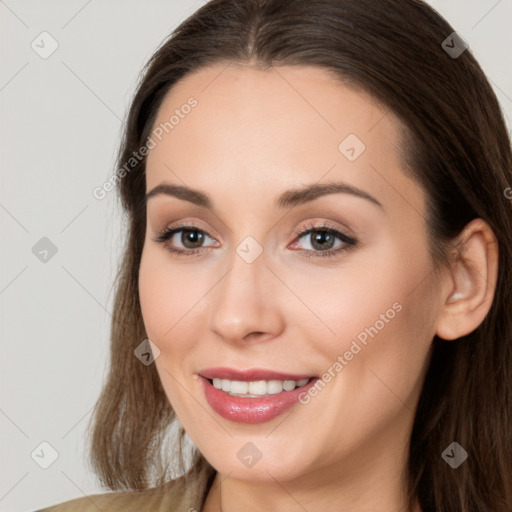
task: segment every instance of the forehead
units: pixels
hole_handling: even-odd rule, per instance
[[[158,112],[152,131],[159,130],[161,140],[153,136],[156,144],[149,154],[147,164],[147,190],[164,181],[175,182],[182,181],[188,185],[200,187],[213,184],[214,177],[220,192],[244,194],[233,182],[245,183],[252,194],[268,195],[269,187],[284,189],[297,184],[341,179],[356,186],[368,189],[374,195],[421,193],[404,173],[399,148],[403,126],[395,115],[378,103],[372,95],[347,85],[331,71],[317,67],[301,66],[282,66],[262,69],[230,63],[219,63],[191,73],[178,82],[167,94]]]

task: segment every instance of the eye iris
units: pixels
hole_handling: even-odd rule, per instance
[[[196,248],[201,246],[203,242],[204,238],[204,234],[196,229],[184,229],[182,232],[181,241],[185,247],[189,248]],[[192,244],[192,247],[188,243]]]
[[[316,249],[328,249],[332,248],[334,241],[334,237],[332,234],[325,231],[318,231],[311,234],[312,246]]]

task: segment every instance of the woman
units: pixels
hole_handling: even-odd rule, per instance
[[[150,60],[130,109],[115,178],[130,222],[127,244],[118,277],[108,381],[94,411],[91,442],[93,467],[107,489],[121,491],[72,500],[45,511],[102,510],[214,511],[438,511],[495,512],[512,510],[512,321],[510,309],[512,286],[511,204],[512,158],[510,142],[498,102],[478,63],[450,25],[421,0],[212,0],[180,26]]]

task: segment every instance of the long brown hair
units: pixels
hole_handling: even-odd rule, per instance
[[[146,65],[128,114],[118,160],[119,169],[146,143],[165,93],[183,76],[212,63],[242,63],[264,67],[284,65],[311,65],[334,71],[345,82],[367,92],[392,111],[408,128],[403,141],[404,165],[423,188],[429,201],[428,222],[431,254],[437,268],[448,262],[447,245],[472,218],[482,218],[492,227],[499,244],[499,266],[497,287],[490,312],[474,332],[450,343],[434,337],[431,360],[417,408],[410,445],[407,475],[410,508],[417,498],[424,512],[495,512],[512,510],[512,203],[504,193],[512,184],[512,154],[510,140],[497,98],[478,63],[469,49],[454,57],[441,45],[455,30],[422,0],[211,0],[180,25],[161,46]],[[102,483],[110,489],[139,490],[171,480],[170,467],[185,471],[182,455],[183,429],[179,428],[174,451],[161,450],[176,417],[162,389],[155,365],[144,366],[134,355],[134,350],[146,337],[138,294],[138,273],[145,232],[145,157],[118,179],[118,189],[127,217],[128,238],[116,282],[116,293],[111,332],[110,371],[92,417],[91,462]],[[215,471],[199,452],[194,453],[188,485],[204,498]],[[454,470],[441,458],[442,451],[455,440],[470,454],[467,461]]]

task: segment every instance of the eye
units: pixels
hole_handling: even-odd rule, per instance
[[[207,249],[202,245],[209,239],[216,243],[206,232],[194,226],[182,225],[171,228],[166,228],[160,232],[154,241],[158,243],[164,244],[169,252],[181,255],[197,254],[198,252],[202,252]],[[177,245],[181,243],[181,247]]]
[[[296,234],[297,240],[289,247],[296,250],[298,241],[304,238],[307,247],[298,249],[302,253],[307,257],[324,257],[335,256],[357,245],[357,240],[328,224],[319,225],[309,224]],[[180,256],[191,256],[206,252],[209,248],[203,244],[209,240],[213,242],[210,246],[217,247],[221,245],[204,231],[193,225],[181,225],[163,230],[153,240],[158,243],[163,244],[170,253]]]
[[[323,257],[334,256],[357,245],[358,241],[354,238],[327,224],[317,226],[310,224],[297,233],[298,240],[304,239],[306,247],[299,250],[307,257]],[[296,248],[297,242],[295,242],[289,247]]]

